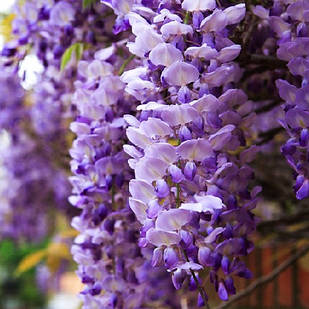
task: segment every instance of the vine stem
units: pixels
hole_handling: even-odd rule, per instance
[[[184,20],[184,24],[188,24],[190,16],[190,12],[188,11],[187,10]]]
[[[196,275],[192,269],[190,267],[190,271],[193,278],[201,296],[205,304],[205,308],[208,309],[210,309],[210,307],[208,303],[207,296],[207,295],[204,289],[200,284],[196,276]],[[184,249],[183,252],[183,253],[187,261],[188,263],[189,261],[189,259]]]
[[[177,190],[176,203],[178,209],[180,206],[180,185],[178,184],[176,186],[177,188]]]
[[[190,267],[190,271],[193,278],[201,296],[205,304],[205,307],[206,309],[210,309],[207,298],[207,295],[204,289],[200,284],[193,270]],[[177,190],[176,205],[178,209],[180,206],[180,186],[181,185],[177,184]],[[189,259],[187,254],[183,248],[183,253],[187,261],[188,263],[189,261]]]
[[[124,71],[127,66],[135,57],[135,55],[132,55],[124,61],[119,70],[118,73],[119,76],[123,74]]]
[[[115,185],[113,182],[111,190],[112,204],[112,209],[115,210],[116,210],[115,198],[116,190]]]
[[[307,245],[298,250],[297,252],[273,270],[273,271],[266,275],[261,277],[252,283],[245,289],[241,291],[241,292],[230,298],[230,300],[223,304],[215,308],[216,309],[222,309],[226,308],[232,304],[233,303],[250,294],[256,289],[261,286],[273,280],[281,273],[294,263],[300,258],[308,253],[309,249],[309,244],[307,244]]]

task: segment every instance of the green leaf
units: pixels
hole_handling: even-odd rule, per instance
[[[67,48],[62,57],[61,61],[61,65],[60,68],[62,72],[68,64],[72,58],[73,52],[75,55],[76,61],[78,62],[82,57],[83,52],[84,48],[84,44],[82,43],[76,43]]]
[[[42,259],[46,257],[47,251],[44,249],[37,251],[28,255],[24,258],[22,260],[19,264],[15,272],[16,275],[19,275],[24,272],[32,268],[42,261]]]
[[[7,263],[11,260],[14,255],[16,250],[13,243],[11,241],[7,240],[2,240],[0,244],[0,263]]]
[[[61,63],[61,71],[64,70],[64,69],[70,60],[72,56],[73,49],[71,45],[70,47],[66,49],[66,50],[62,56]]]
[[[135,57],[135,55],[132,55],[128,57],[123,63],[119,70],[118,74],[119,76],[123,74],[124,71],[127,66]]]
[[[85,9],[89,7],[97,1],[95,0],[83,0],[83,4],[82,5],[83,9]]]
[[[12,33],[12,23],[15,17],[15,14],[10,14],[6,16],[0,21],[0,33],[5,39],[5,41],[7,41],[11,39]]]
[[[55,273],[59,268],[62,260],[71,260],[72,256],[71,257],[70,251],[67,245],[68,244],[55,242],[50,244],[49,245],[47,249],[47,259],[46,263],[51,273]]]
[[[77,62],[81,59],[83,54],[84,46],[82,43],[77,43],[75,50],[76,60]]]

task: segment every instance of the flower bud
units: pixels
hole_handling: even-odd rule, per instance
[[[220,280],[218,290],[218,294],[220,298],[221,299],[225,301],[229,300],[228,299],[228,294],[225,286],[223,282],[221,281]]]
[[[191,101],[191,93],[188,87],[186,86],[184,86],[180,88],[178,92],[178,99],[179,103],[183,104],[188,103]]]
[[[177,290],[181,288],[184,281],[186,277],[186,272],[184,270],[178,269],[172,273],[172,281],[174,286]]]
[[[305,128],[306,129],[302,129],[300,136],[300,142],[299,140],[300,146],[305,147],[307,146],[309,138],[309,130]]]
[[[152,266],[154,267],[158,266],[162,263],[163,259],[163,252],[161,248],[155,248],[153,252],[152,259]]]
[[[236,290],[234,284],[234,280],[233,282],[232,276],[231,278],[230,276],[226,278],[224,282],[229,295],[233,295],[236,294]]]
[[[169,187],[165,180],[161,179],[159,180],[157,180],[156,185],[155,191],[156,191],[158,197],[160,198],[164,198],[168,196],[169,194]]]
[[[185,177],[189,180],[193,180],[196,174],[196,170],[197,170],[196,166],[194,162],[187,162],[184,169],[184,173]]]
[[[229,270],[230,262],[227,256],[223,256],[222,260],[221,261],[221,267],[223,271],[225,274],[229,274]]]
[[[170,165],[168,169],[169,172],[172,178],[172,181],[175,183],[180,183],[183,179],[184,181],[184,176],[180,168],[175,165]]]
[[[175,267],[179,260],[176,251],[172,248],[169,247],[164,250],[164,255],[163,255],[165,266],[169,269],[171,269]]]
[[[182,126],[179,131],[179,137],[181,141],[181,142],[192,139],[192,135],[190,130],[185,126]]]

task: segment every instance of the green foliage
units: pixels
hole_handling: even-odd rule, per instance
[[[127,66],[135,57],[135,55],[132,55],[126,59],[123,63],[119,70],[118,74],[119,76],[123,74],[124,71]]]
[[[96,0],[83,0],[83,4],[82,2],[83,9],[86,9],[96,2]]]
[[[16,275],[20,275],[21,273],[25,272],[34,267],[38,265],[46,255],[46,250],[42,249],[28,255],[22,259],[22,260],[19,264],[15,272]]]
[[[41,262],[46,259],[46,263],[51,273],[55,273],[59,268],[62,260],[66,260],[71,261],[71,256],[69,248],[66,243],[56,242],[52,242],[44,249],[40,249],[30,253],[25,256],[19,263],[15,271],[15,275],[19,276],[21,274],[28,271],[36,266]]]
[[[10,15],[6,15],[0,16],[0,34],[4,37],[5,41],[9,41],[12,37],[12,23],[15,17],[15,15],[13,14],[8,14]]]
[[[62,72],[63,71],[71,60],[73,55],[75,55],[75,60],[78,62],[82,57],[84,49],[84,44],[82,43],[76,43],[67,48],[62,57],[61,62],[61,64],[60,68]]]
[[[28,255],[39,250],[41,248],[46,246],[46,241],[40,244],[35,246],[27,244],[18,245],[10,240],[2,240],[0,243],[0,309],[5,309],[10,307],[15,308],[27,308],[36,309],[43,308],[46,301],[45,297],[38,289],[36,285],[35,270],[33,269],[23,273],[17,277],[13,275],[17,265]]]

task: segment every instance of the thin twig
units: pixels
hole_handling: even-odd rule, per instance
[[[309,244],[300,249],[293,255],[281,264],[270,273],[267,275],[261,277],[252,283],[245,289],[241,291],[241,292],[230,298],[230,300],[225,303],[218,306],[214,309],[222,309],[226,308],[231,305],[231,304],[252,293],[254,290],[263,285],[270,282],[274,279],[281,273],[294,263],[300,258],[308,253],[309,249]]]
[[[198,290],[204,302],[205,306],[206,309],[210,309],[207,298],[207,295],[204,289],[200,284],[197,277],[195,273],[191,268],[189,269],[194,280]],[[181,189],[179,184],[176,185],[177,190],[176,203],[176,207],[179,208],[181,203],[180,198]],[[183,253],[187,261],[188,263],[189,261],[189,259],[187,254],[185,250],[183,248]],[[180,162],[178,162],[179,167],[180,166]]]
[[[184,20],[184,24],[188,24],[190,16],[190,12],[188,11],[187,10]]]
[[[196,275],[192,269],[191,268],[189,269],[194,280],[198,290],[205,304],[206,309],[210,309],[209,303],[208,305],[207,295],[204,289],[200,284]],[[189,262],[189,259],[187,254],[185,250],[183,250],[183,253],[187,261]]]
[[[246,65],[249,64],[255,64],[260,65],[267,66],[270,68],[286,68],[287,62],[276,58],[276,57],[271,56],[267,56],[259,54],[242,54],[240,58],[239,59],[240,64]]]
[[[258,230],[261,231],[268,228],[273,229],[274,226],[279,227],[277,226],[284,225],[288,225],[297,223],[302,222],[306,222],[309,218],[309,210],[304,210],[297,213],[293,214],[286,215],[276,219],[264,221],[260,222],[258,226]]]
[[[282,102],[283,101],[275,100],[273,102],[267,105],[265,105],[256,109],[255,112],[257,114],[259,114],[270,111],[271,110],[275,107],[281,104]]]
[[[124,71],[127,66],[135,57],[135,55],[132,55],[128,57],[123,63],[118,72],[118,74],[119,76],[123,74]]]
[[[217,5],[220,9],[222,6],[222,5],[220,1],[221,0],[216,0],[217,4]]]
[[[266,143],[273,139],[275,136],[283,131],[283,127],[277,127],[265,132],[263,132],[258,136],[262,139],[255,144],[260,145],[261,145]]]

